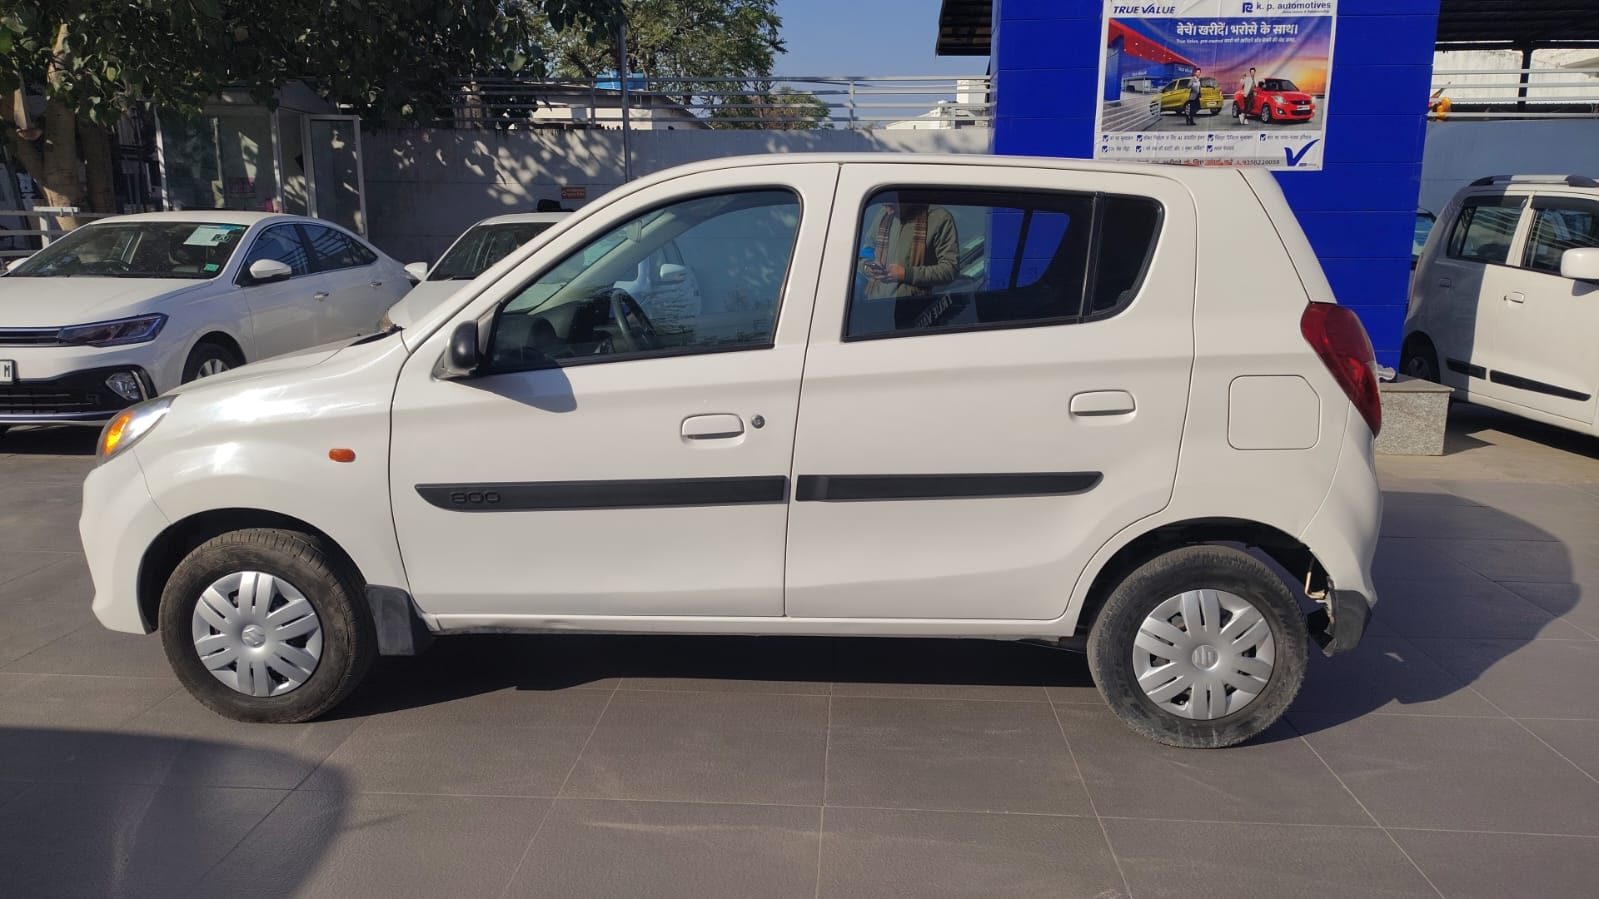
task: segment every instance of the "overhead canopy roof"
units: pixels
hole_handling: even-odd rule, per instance
[[[1437,40],[1440,49],[1460,49],[1466,46],[1528,48],[1568,47],[1599,47],[1599,16],[1594,0],[1441,0]],[[936,51],[939,55],[990,55],[992,48],[993,0],[942,0]]]
[[[1135,31],[1118,21],[1112,21],[1109,26],[1109,39],[1113,41],[1119,38],[1123,41],[1123,51],[1131,56],[1161,64],[1179,63],[1191,66],[1197,66],[1194,62]]]
[[[1463,49],[1464,45],[1526,49],[1553,47],[1599,47],[1599,17],[1593,0],[1442,0],[1437,38],[1439,49]]]
[[[939,22],[938,35],[935,53],[942,56],[983,56],[991,54],[993,6],[992,0],[943,0]]]

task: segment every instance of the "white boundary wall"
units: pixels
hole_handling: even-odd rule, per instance
[[[1514,174],[1576,174],[1599,178],[1599,119],[1576,119],[1552,121],[1518,120],[1496,121],[1449,121],[1428,123],[1422,170],[1419,207],[1438,215],[1458,189],[1483,176]]]
[[[623,183],[622,134],[618,131],[549,131],[495,132],[435,129],[385,130],[362,135],[370,239],[379,247],[403,262],[433,261],[459,233],[474,222],[493,215],[533,210],[539,200],[561,200],[563,186],[586,188],[586,201],[561,201],[569,208],[578,208]],[[985,154],[991,152],[992,129],[973,127],[948,130],[748,130],[636,131],[631,135],[634,177],[682,164],[719,157],[802,152],[944,152]]]

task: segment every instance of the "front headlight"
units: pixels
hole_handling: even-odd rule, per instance
[[[1279,95],[1272,95],[1271,99],[1274,104],[1280,106],[1284,105],[1285,102],[1283,96]]]
[[[127,408],[114,417],[103,429],[97,443],[97,455],[99,462],[103,463],[133,444],[151,431],[167,413],[173,401],[172,397],[162,397]]]
[[[85,345],[99,347],[107,347],[145,342],[154,339],[168,320],[165,314],[151,314],[121,319],[63,328],[58,335],[58,341],[63,344]]]

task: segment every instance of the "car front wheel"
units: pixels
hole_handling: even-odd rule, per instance
[[[1268,105],[1263,105],[1260,114],[1260,121],[1264,124],[1269,124],[1273,122],[1273,109]]]
[[[194,348],[185,364],[182,379],[184,383],[221,373],[240,366],[244,362],[228,348],[209,341],[203,341]]]
[[[1298,693],[1305,671],[1308,637],[1304,614],[1281,580],[1265,564],[1238,549],[1196,545],[1168,552],[1133,571],[1112,593],[1094,623],[1088,641],[1089,666],[1099,690],[1114,713],[1135,732],[1163,744],[1187,748],[1218,748],[1240,743],[1263,732],[1280,718]]]
[[[163,643],[169,662],[186,689],[203,704],[224,717],[251,722],[304,722],[326,713],[351,693],[368,670],[376,653],[376,635],[359,577],[318,539],[299,532],[277,529],[246,529],[223,534],[197,547],[175,568],[163,592],[159,614]]]
[[[1424,341],[1419,341],[1414,345],[1407,349],[1401,364],[1401,373],[1416,379],[1437,382],[1441,381],[1435,353],[1430,345]]]

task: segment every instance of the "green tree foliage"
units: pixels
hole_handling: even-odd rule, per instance
[[[425,114],[443,100],[450,80],[477,72],[515,72],[539,56],[538,38],[547,28],[561,34],[574,26],[608,31],[617,14],[615,0],[261,0],[9,0],[0,10],[0,126],[12,150],[39,183],[51,205],[84,206],[85,196],[77,171],[86,162],[92,206],[103,209],[110,198],[110,127],[133,102],[151,101],[161,108],[191,113],[225,87],[242,87],[264,101],[285,81],[303,78],[326,96],[352,105],[371,118]]]
[[[711,112],[711,126],[721,128],[752,128],[768,130],[809,130],[830,128],[831,109],[821,98],[809,92],[795,90],[786,86],[774,88],[770,81],[759,81],[747,87],[746,92],[722,99]]]

